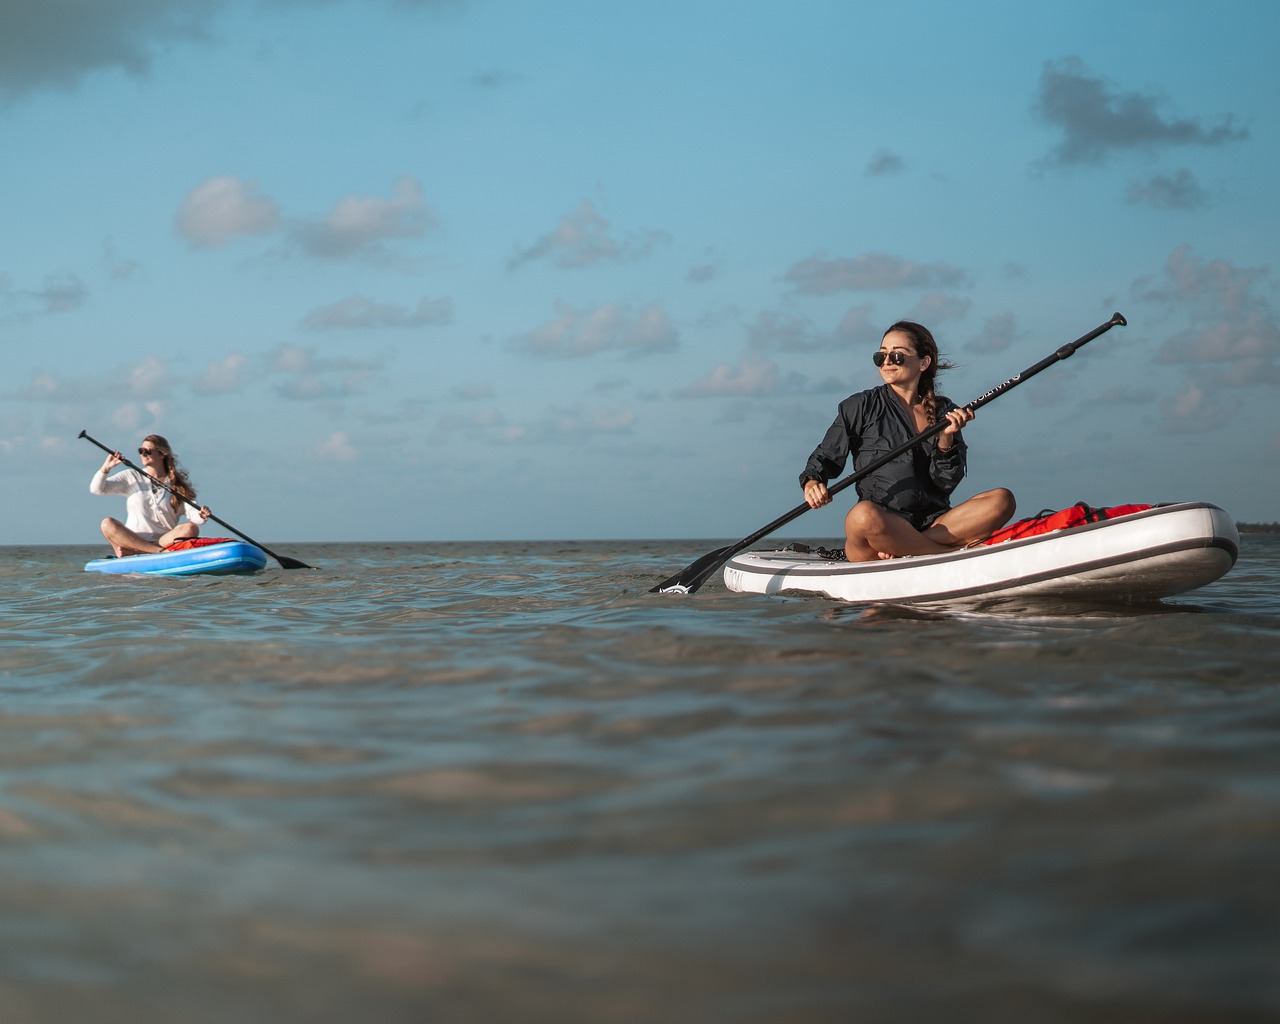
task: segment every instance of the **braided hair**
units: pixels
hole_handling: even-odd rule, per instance
[[[952,364],[941,359],[936,341],[930,331],[922,325],[912,321],[902,320],[895,323],[884,332],[884,336],[899,331],[910,338],[917,356],[930,358],[929,365],[920,375],[917,397],[923,404],[929,424],[934,426],[938,420],[938,404],[934,386],[936,374],[943,370],[951,368]]]
[[[152,434],[144,438],[144,445],[149,444],[158,449],[163,458],[164,480],[178,493],[170,495],[170,505],[175,513],[180,512],[182,501],[195,505],[196,492],[186,471],[180,467],[167,439],[160,435]]]

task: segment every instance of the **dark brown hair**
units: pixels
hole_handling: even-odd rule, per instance
[[[941,359],[937,343],[929,330],[921,324],[911,321],[901,320],[886,329],[882,337],[895,332],[905,333],[911,340],[917,356],[930,358],[929,366],[921,374],[917,396],[923,403],[929,424],[934,425],[937,421],[937,402],[935,390],[935,379],[938,372],[951,368],[952,364]]]

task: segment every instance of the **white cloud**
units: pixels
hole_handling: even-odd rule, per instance
[[[639,311],[622,339],[624,349],[634,353],[648,353],[669,350],[675,347],[677,342],[676,332],[664,310],[654,305],[649,305]]]
[[[365,393],[384,363],[384,359],[321,358],[313,350],[282,343],[267,358],[267,371],[282,378],[276,383],[275,390],[280,397],[301,400],[339,399]]]
[[[1008,312],[986,318],[982,332],[968,343],[967,348],[978,353],[996,353],[1008,350],[1019,336],[1013,314]]]
[[[800,293],[820,295],[849,290],[893,291],[911,288],[939,288],[960,287],[968,285],[968,276],[963,270],[942,262],[924,264],[883,253],[869,253],[858,257],[833,259],[817,256],[797,261],[784,276]]]
[[[1267,268],[1242,268],[1224,259],[1200,260],[1186,244],[1174,250],[1166,262],[1162,277],[1142,277],[1133,283],[1135,297],[1164,306],[1165,318],[1186,325],[1166,337],[1155,356],[1154,363],[1185,368],[1184,386],[1177,398],[1162,408],[1168,429],[1202,432],[1217,428],[1232,420],[1245,401],[1231,392],[1245,389],[1280,388],[1280,323],[1267,297],[1258,293],[1268,274]],[[1255,401],[1270,402],[1271,397],[1264,395]]]
[[[30,384],[15,391],[12,396],[18,400],[57,403],[87,404],[107,396],[121,396],[140,401],[162,397],[171,391],[173,383],[167,361],[158,356],[147,355],[134,365],[116,369],[106,374],[78,378],[73,376],[60,377],[47,372],[40,372],[34,375]]]
[[[47,435],[42,435],[37,441],[37,448],[40,454],[51,456],[63,454],[70,446],[65,438]]]
[[[625,305],[610,302],[581,312],[566,303],[558,302],[556,318],[513,340],[512,345],[531,355],[550,358],[584,358],[608,351],[617,351],[636,356],[674,349],[678,344],[678,334],[665,312],[653,304],[635,312]]]
[[[405,174],[395,181],[391,198],[348,196],[338,201],[323,219],[300,226],[295,236],[305,252],[320,259],[343,259],[358,255],[377,256],[386,240],[420,238],[438,227],[439,219],[433,208],[424,201],[421,183]]]
[[[779,373],[777,365],[768,360],[753,356],[747,356],[737,364],[721,363],[706,375],[677,393],[678,397],[750,396],[772,395],[779,390]]]
[[[224,244],[232,238],[241,235],[264,235],[275,231],[281,221],[277,203],[259,192],[256,183],[231,176],[216,176],[208,179],[190,191],[175,215],[175,230],[194,247],[210,247]]]
[[[1187,382],[1182,392],[1162,408],[1165,425],[1168,429],[1181,433],[1199,433],[1212,431],[1228,423],[1236,412],[1236,403],[1226,398],[1220,393],[1206,389],[1192,382]]]
[[[167,408],[163,403],[154,401],[134,401],[121,404],[110,415],[111,426],[124,434],[141,436],[147,433],[159,432]]]
[[[969,298],[961,298],[938,293],[923,296],[913,307],[906,318],[931,326],[944,321],[960,319],[967,315],[973,305]]]
[[[487,408],[464,412],[450,411],[437,419],[434,430],[434,439],[438,441],[450,440],[458,436],[475,445],[583,444],[605,435],[621,435],[630,433],[638,419],[633,409],[612,405],[585,407],[580,405],[555,406],[522,421],[514,421],[495,409]]]
[[[1157,400],[1158,394],[1153,388],[1133,388],[1125,386],[1119,386],[1096,393],[1090,400],[1091,404],[1106,405],[1130,406],[1148,404]]]
[[[869,328],[870,307],[860,306],[848,309],[834,330],[822,329],[806,316],[789,311],[762,311],[746,328],[749,347],[761,351],[799,352],[803,353],[844,349],[859,338],[869,343],[876,332]]]
[[[494,397],[495,391],[493,385],[488,382],[461,383],[451,388],[451,394],[458,399],[465,401],[476,401],[489,399]]]
[[[527,442],[573,442],[586,441],[601,435],[629,433],[636,421],[636,414],[629,408],[602,407],[590,409],[575,407],[551,408],[541,417],[528,424],[521,432],[521,440]]]
[[[1190,245],[1182,245],[1175,249],[1166,260],[1164,271],[1165,284],[1161,286],[1149,277],[1137,279],[1133,289],[1140,299],[1181,306],[1192,305],[1207,313],[1238,315],[1257,301],[1250,298],[1250,290],[1268,274],[1266,268],[1239,268],[1221,258],[1205,262],[1194,256]]]
[[[522,439],[524,432],[522,428],[512,425],[502,413],[492,408],[481,408],[464,412],[449,411],[438,417],[433,426],[431,440],[436,443],[446,443],[460,436],[470,441],[482,444],[506,444]]]
[[[576,209],[564,217],[554,229],[526,247],[517,250],[508,261],[508,269],[516,269],[531,261],[546,260],[558,268],[582,268],[604,263],[627,262],[643,258],[656,246],[671,240],[665,231],[651,230],[634,233],[622,239],[614,238],[609,223],[589,200],[584,200]]]
[[[27,401],[61,401],[70,396],[71,383],[65,379],[57,377],[47,372],[39,372],[32,379],[31,383],[15,391],[13,397]],[[95,390],[86,386],[83,392],[84,397],[90,397]]]
[[[324,217],[295,225],[290,236],[302,252],[318,259],[339,260],[359,256],[376,260],[389,260],[385,243],[393,240],[419,238],[438,228],[440,220],[432,207],[424,201],[421,184],[410,176],[401,176],[395,181],[391,198],[348,196],[338,200]],[[278,203],[260,192],[256,183],[231,176],[220,176],[207,179],[188,193],[174,218],[175,230],[194,247],[221,246],[236,236],[273,234],[282,228],[283,217]]]
[[[241,353],[231,353],[220,361],[210,360],[201,374],[196,377],[192,384],[192,389],[195,393],[204,395],[231,394],[242,390],[247,381],[248,358]]]
[[[753,348],[769,351],[785,351],[808,352],[831,347],[831,336],[820,336],[816,326],[810,318],[790,312],[762,311],[746,328],[748,343]]]
[[[141,398],[166,392],[170,389],[171,381],[166,360],[153,355],[149,355],[128,371],[128,389],[130,393]]]
[[[1255,292],[1269,272],[1264,268],[1241,268],[1224,259],[1202,261],[1193,255],[1189,246],[1181,246],[1172,253],[1166,263],[1163,283],[1147,278],[1134,282],[1134,291],[1140,298],[1164,304],[1172,315],[1185,317],[1187,327],[1165,339],[1156,358],[1159,363],[1189,366],[1199,383],[1222,387],[1280,387],[1280,323],[1268,300]]]
[[[384,303],[378,303],[361,295],[354,295],[337,302],[311,310],[303,319],[303,327],[318,331],[348,329],[415,328],[447,324],[453,320],[453,303],[447,298],[435,300],[423,299],[413,308]]]
[[[340,431],[334,433],[316,445],[313,450],[316,457],[323,461],[347,462],[355,460],[359,454],[358,449],[353,445],[347,432]]]

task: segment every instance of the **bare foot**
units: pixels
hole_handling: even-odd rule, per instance
[[[898,556],[885,552],[877,552],[878,559],[885,560],[892,559]]]

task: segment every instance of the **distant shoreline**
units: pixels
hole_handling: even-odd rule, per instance
[[[1240,533],[1280,533],[1280,523],[1273,522],[1269,523],[1255,523],[1237,522],[1236,526]]]

